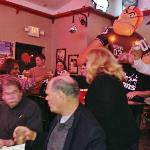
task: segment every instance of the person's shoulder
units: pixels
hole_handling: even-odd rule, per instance
[[[129,64],[122,64],[123,70],[126,72],[124,73],[132,71],[136,71],[136,69],[131,66],[133,65]]]
[[[95,81],[98,82],[98,81],[103,82],[109,81],[113,79],[115,77],[113,76],[108,74],[102,73],[104,74],[99,74],[95,77]]]
[[[89,108],[84,107],[86,106],[80,105],[79,107],[80,111],[79,109],[80,113],[80,122],[82,119],[82,123],[84,123],[86,127],[87,126],[92,126],[90,127],[95,126],[101,127],[100,126],[98,122],[94,116],[88,109]]]
[[[5,106],[5,104],[3,100],[0,100],[0,110],[2,110]]]
[[[139,39],[144,39],[142,35],[137,32],[134,32],[132,36],[134,36],[138,38]]]
[[[28,70],[30,71],[34,70],[38,67],[36,66],[32,67]]]
[[[37,109],[39,109],[39,107],[37,103],[33,100],[30,98],[26,96],[24,96],[22,100],[23,101],[23,105],[27,107],[32,110]]]
[[[0,100],[0,114],[7,113],[5,112],[9,110],[9,109],[8,105],[2,100]]]
[[[107,75],[105,74],[97,74],[96,76],[90,85],[90,87],[94,86],[98,87],[97,86],[104,84],[102,83],[107,83],[105,82],[107,79]]]
[[[98,137],[105,138],[105,134],[103,129],[101,125],[96,119],[92,113],[84,106],[79,106],[80,108],[80,115],[77,117],[78,116],[74,116],[78,118],[74,118],[78,120],[77,125],[80,131],[84,132],[85,136],[88,137],[94,138]]]
[[[101,75],[97,75],[93,82],[93,83],[99,87],[103,87],[107,88],[105,87],[111,88],[117,86],[115,85],[120,85],[118,86],[122,85],[122,83],[118,78],[113,75],[105,74],[99,74]]]
[[[38,66],[34,66],[29,69],[30,72],[34,72],[34,71],[39,69],[39,67]]]

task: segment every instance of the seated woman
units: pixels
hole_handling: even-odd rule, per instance
[[[1,76],[5,76],[10,75],[17,77],[18,77],[18,79],[22,86],[24,93],[27,93],[30,89],[31,88],[35,85],[36,82],[34,78],[26,78],[22,76],[19,76],[20,72],[19,70],[19,66],[16,60],[15,60],[11,58],[7,58],[1,66],[0,68]]]
[[[19,74],[20,74],[19,66],[16,60],[15,60],[11,58],[7,58],[1,66],[0,68],[1,76],[3,73],[3,76],[7,76],[8,74],[13,76],[18,77],[18,79],[20,82],[22,86],[24,93],[28,94],[29,92],[30,94],[31,89],[33,89],[38,82],[43,81],[43,78],[33,77],[26,77],[23,75],[20,76]]]
[[[56,65],[55,73],[54,76],[63,75],[69,75],[69,71],[68,73],[67,68],[65,64],[63,63],[65,62],[59,61],[58,61]]]

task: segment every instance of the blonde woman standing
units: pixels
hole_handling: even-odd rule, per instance
[[[138,145],[139,131],[134,119],[129,109],[125,92],[122,82],[124,78],[124,73],[122,67],[117,61],[110,51],[105,48],[101,48],[99,49],[95,49],[90,51],[87,56],[87,70],[86,79],[89,84],[90,84],[87,95],[85,101],[86,105],[92,112],[95,116],[102,126],[106,134],[108,150],[137,150]]]

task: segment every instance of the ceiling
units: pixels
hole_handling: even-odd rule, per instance
[[[71,1],[72,0],[23,0],[29,2],[31,2],[29,3],[40,5],[41,7],[45,7],[51,10],[55,11],[63,6],[67,3]]]
[[[87,4],[83,5],[83,4],[86,0],[83,1],[84,0],[0,0],[0,3],[4,3],[9,5],[18,6],[22,6],[22,8],[23,8],[34,11],[34,10],[40,13],[40,12],[44,14],[52,16],[57,15],[60,13],[71,11],[75,9],[75,10],[78,9],[82,8]],[[74,5],[76,1],[79,1],[79,4],[80,6],[77,8]],[[148,9],[145,13],[148,15],[150,14],[150,12]],[[82,3],[81,5],[80,3],[81,1]],[[88,0],[86,1],[90,1]]]
[[[5,3],[13,5],[21,6],[25,8],[27,8],[41,12],[52,15],[55,15],[58,11],[59,13],[59,10],[69,3],[73,1],[77,1],[75,0],[2,0],[4,1],[0,0],[0,3]],[[64,11],[66,11],[65,9]]]

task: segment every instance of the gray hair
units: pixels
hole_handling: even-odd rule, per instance
[[[59,91],[59,90],[63,92],[66,96],[71,96],[75,98],[79,97],[79,94],[80,90],[78,84],[74,79],[69,76],[58,76],[53,78],[52,78],[49,83],[51,86],[51,88],[55,90],[55,91]]]

